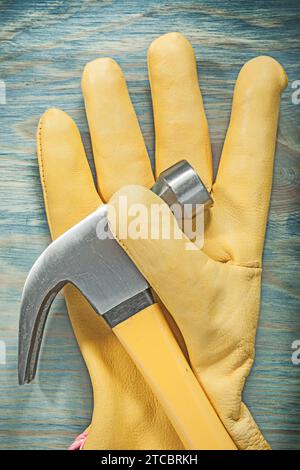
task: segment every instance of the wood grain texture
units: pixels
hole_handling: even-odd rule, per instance
[[[193,43],[199,66],[199,75],[212,138],[215,166],[218,160],[229,117],[234,82],[242,63],[259,54],[269,54],[281,62],[289,75],[290,85],[283,95],[271,208],[265,250],[261,316],[258,330],[256,361],[245,391],[245,400],[273,448],[300,449],[300,367],[291,363],[291,342],[300,338],[299,261],[299,139],[300,105],[293,105],[291,83],[300,78],[299,1],[171,1],[85,1],[73,0],[39,1],[0,1],[0,79],[6,82],[7,104],[0,107],[0,340],[5,341],[7,350],[6,365],[0,364],[0,449],[64,449],[89,422],[92,406],[89,378],[74,339],[62,299],[57,300],[49,318],[37,380],[30,386],[18,387],[17,382],[17,328],[21,289],[27,273],[38,254],[50,243],[39,180],[35,146],[35,132],[39,117],[49,106],[58,106],[70,113],[80,127],[87,152],[91,155],[89,138],[80,87],[81,72],[85,63],[97,57],[110,56],[116,59],[124,70],[150,154],[153,159],[154,147],[152,115],[146,63],[146,52],[151,41],[165,32],[179,30]]]

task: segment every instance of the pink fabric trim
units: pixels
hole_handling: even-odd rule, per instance
[[[88,434],[86,433],[88,432],[83,432],[75,438],[74,442],[69,446],[68,450],[73,451],[82,450],[86,439]]]

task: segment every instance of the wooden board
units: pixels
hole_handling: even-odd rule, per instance
[[[87,150],[90,156],[90,145],[80,87],[81,72],[85,63],[100,56],[112,56],[123,68],[151,157],[154,153],[153,128],[146,62],[147,49],[152,40],[163,33],[174,30],[182,32],[193,43],[199,64],[199,74],[212,137],[215,163],[218,159],[229,117],[232,92],[237,73],[244,62],[259,54],[269,54],[281,62],[289,75],[290,83],[283,95],[272,201],[264,260],[262,307],[258,332],[256,361],[245,390],[245,400],[273,448],[295,449],[300,447],[300,366],[291,364],[292,342],[300,338],[299,265],[299,140],[300,106],[292,103],[292,82],[300,78],[299,0],[282,2],[276,1],[132,1],[28,1],[0,1],[0,80],[6,84],[6,104],[0,104],[0,313],[0,340],[6,344],[6,364],[0,364],[0,449],[64,449],[89,422],[92,406],[91,390],[88,376],[70,327],[63,300],[58,300],[49,319],[38,377],[32,385],[20,388],[17,384],[17,333],[20,296],[24,279],[33,262],[50,240],[43,206],[35,148],[35,132],[39,117],[49,106],[58,106],[70,113],[80,127]]]

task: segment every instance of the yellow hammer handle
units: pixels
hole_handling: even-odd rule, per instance
[[[237,450],[235,445],[191,369],[173,335],[158,304],[153,304],[114,327],[114,332],[131,357],[159,400],[185,448],[189,450],[201,449],[206,450]]]

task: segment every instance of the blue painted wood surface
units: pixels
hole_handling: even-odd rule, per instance
[[[7,102],[0,105],[0,340],[6,344],[6,364],[0,364],[0,449],[64,449],[89,422],[92,406],[89,378],[74,339],[62,299],[57,300],[49,319],[37,380],[31,385],[20,388],[17,384],[17,339],[18,313],[23,282],[32,263],[50,241],[43,205],[35,148],[35,131],[39,117],[49,106],[58,106],[70,113],[80,127],[87,151],[91,155],[90,144],[80,88],[81,73],[85,62],[101,56],[110,56],[116,59],[124,70],[150,154],[153,158],[154,144],[151,105],[146,66],[146,52],[151,41],[162,33],[175,30],[182,32],[193,44],[198,60],[202,89],[212,137],[215,165],[217,163],[228,122],[234,81],[243,62],[259,54],[270,54],[281,62],[289,74],[290,84],[283,96],[270,218],[265,249],[262,304],[258,331],[256,361],[245,391],[245,399],[273,448],[300,449],[300,367],[291,364],[292,342],[300,337],[299,264],[299,141],[300,105],[293,104],[291,83],[300,78],[299,1],[171,1],[76,1],[0,1],[0,80],[5,81]]]

